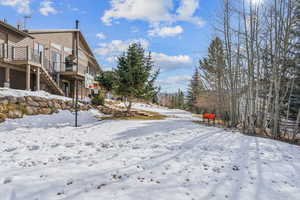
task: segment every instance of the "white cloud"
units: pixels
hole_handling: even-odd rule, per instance
[[[56,14],[58,13],[56,9],[52,6],[53,2],[49,0],[47,0],[40,3],[41,8],[39,10],[42,15],[47,16],[50,14]]]
[[[113,40],[109,43],[102,43],[98,44],[99,48],[96,48],[95,51],[96,54],[102,56],[108,56],[112,57],[114,56],[118,56],[123,52],[125,52],[128,48],[130,44],[135,43],[140,43],[143,47],[143,48],[147,49],[149,45],[149,43],[147,40],[143,39],[132,39],[130,40],[123,41],[121,40]]]
[[[149,41],[141,38],[139,39],[133,39],[122,41],[124,40],[112,40],[111,42],[107,43],[99,43],[97,48],[94,50],[97,55],[102,57],[105,61],[111,63],[115,63],[117,57],[128,49],[129,45],[133,43],[141,43],[142,47],[147,50],[149,46]],[[193,61],[191,57],[187,55],[177,55],[173,56],[167,55],[163,53],[152,52],[151,54],[156,66],[160,68],[162,72],[173,70],[186,67],[191,67],[193,63]]]
[[[162,84],[176,84],[188,81],[191,79],[191,76],[185,75],[181,76],[175,76],[167,77],[167,78],[162,80],[158,80],[157,83]]]
[[[103,23],[107,25],[111,25],[113,21],[120,19],[135,20],[143,20],[149,22],[153,26],[158,25],[162,23],[174,23],[178,21],[186,21],[194,23],[201,26],[204,22],[198,17],[194,15],[199,6],[198,0],[180,0],[180,5],[176,10],[173,5],[173,3],[178,0],[111,0],[111,8],[105,11],[104,15],[101,19]]]
[[[148,34],[150,36],[157,36],[164,37],[175,36],[180,34],[183,33],[183,28],[180,26],[179,25],[172,27],[168,27],[156,28],[154,29],[149,31]]]
[[[180,21],[188,21],[196,24],[200,26],[201,26],[205,23],[198,17],[194,16],[194,15],[196,11],[199,7],[199,1],[197,0],[181,0],[181,2],[180,6],[177,10],[176,13],[178,14],[177,19]]]
[[[114,19],[120,19],[122,18],[130,20],[136,20],[138,19],[152,22],[169,21],[173,18],[172,17],[169,11],[173,8],[173,4],[172,0],[111,0],[111,9],[106,11],[101,19],[106,25],[110,25]]]
[[[0,5],[4,6],[8,6],[12,7],[16,9],[18,13],[23,14],[30,14],[31,10],[30,12],[30,0],[0,0]]]
[[[152,56],[155,63],[159,66],[162,71],[166,71],[179,68],[191,66],[193,62],[191,57],[187,55],[183,55],[171,56],[161,53],[158,53],[152,52]]]
[[[96,37],[101,40],[106,39],[106,37],[104,33],[99,33],[95,35],[97,36]]]

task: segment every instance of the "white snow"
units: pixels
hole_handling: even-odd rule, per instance
[[[208,127],[192,122],[193,118],[191,114],[183,111],[165,109],[137,103],[134,107],[163,113],[173,117],[160,121],[100,121],[94,118],[95,112],[80,112],[81,127],[77,128],[73,127],[73,115],[63,112],[53,115],[33,116],[18,120],[10,120],[0,125],[0,200],[53,200],[57,199],[86,200],[181,200],[218,199],[251,200],[296,200],[300,199],[300,147],[268,139],[246,136],[239,133],[213,127]]]
[[[73,126],[75,122],[75,113],[71,112],[67,110],[66,110],[50,115],[26,116],[25,114],[24,118],[16,119],[6,119],[6,121],[0,124],[0,133],[17,129],[23,130],[27,128],[42,128],[44,129],[51,128],[66,127]],[[88,111],[79,111],[78,117],[79,125],[93,124],[99,121],[101,117],[106,116],[107,116],[97,110],[93,109],[92,109]]]
[[[11,96],[16,97],[33,96],[37,96],[48,99],[60,99],[66,101],[72,100],[72,99],[67,97],[56,95],[54,95],[42,90],[38,91],[33,91],[19,90],[7,88],[4,88],[0,87],[0,97]]]

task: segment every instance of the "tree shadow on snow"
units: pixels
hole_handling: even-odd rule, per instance
[[[145,126],[141,127],[133,128],[117,134],[117,137],[113,139],[116,140],[123,140],[137,137],[141,137],[149,135],[155,136],[154,133],[159,134],[159,133],[168,134],[171,132],[176,132],[176,130],[185,128],[187,131],[198,130],[202,127],[196,126],[193,122],[186,120],[187,121],[169,120],[163,120],[161,121],[145,122]]]
[[[5,132],[12,131],[18,129],[24,129],[25,132],[27,128],[28,129],[37,128],[46,129],[57,128],[74,127],[75,121],[75,115],[72,113],[68,111],[61,111],[61,112],[50,115],[42,115],[28,116],[24,116],[24,118],[16,119],[9,119],[1,124],[0,129],[0,134],[1,132]],[[83,112],[83,111],[78,113],[78,122],[79,126],[93,126],[99,124],[100,120],[95,117],[90,113],[88,113],[88,111]]]

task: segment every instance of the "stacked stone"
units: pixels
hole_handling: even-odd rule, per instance
[[[52,114],[58,112],[60,110],[65,110],[74,111],[74,107],[72,101],[66,101],[59,99],[49,99],[35,96],[17,97],[12,96],[9,96],[5,97],[1,97],[0,100],[0,122],[4,122],[6,118],[10,118],[13,119],[17,118],[21,118],[25,115]],[[80,110],[89,110],[91,107],[88,105],[84,105],[82,104],[79,106]]]

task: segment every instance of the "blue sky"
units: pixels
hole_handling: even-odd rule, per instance
[[[152,52],[153,58],[157,66],[161,67],[161,73],[158,83],[162,86],[162,91],[173,92],[180,88],[185,90],[194,69],[197,64],[200,57],[206,54],[207,48],[211,39],[214,35],[212,27],[216,14],[219,9],[218,0],[0,0],[0,17],[7,19],[9,24],[16,25],[17,21],[23,21],[23,15],[31,15],[32,17],[28,22],[27,28],[32,29],[59,29],[74,28],[74,20],[80,19],[80,27],[94,52],[99,62],[103,69],[110,69],[116,65],[115,60],[116,56],[120,55],[128,46],[132,42],[138,41],[147,49]]]

